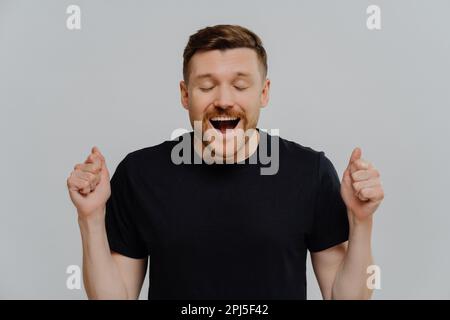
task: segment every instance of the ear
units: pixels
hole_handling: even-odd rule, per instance
[[[270,81],[269,78],[264,81],[264,84],[261,95],[261,108],[266,107],[269,101]]]
[[[181,103],[183,107],[187,110],[188,110],[189,106],[188,100],[189,102],[188,95],[188,89],[186,84],[183,79],[182,81],[181,79],[180,83],[180,87]]]

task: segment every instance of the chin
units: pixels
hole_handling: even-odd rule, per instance
[[[227,139],[221,143],[219,142],[213,142],[209,144],[209,148],[211,148],[216,153],[214,153],[216,158],[220,158],[225,159],[234,158],[237,154],[239,150],[245,146],[245,143],[243,143],[243,139],[241,142],[239,139],[235,139],[231,138],[232,139]]]

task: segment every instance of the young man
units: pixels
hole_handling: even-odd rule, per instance
[[[90,299],[137,299],[146,273],[148,257],[151,256],[149,298],[154,299],[306,299],[306,253],[310,251],[314,270],[324,299],[369,299],[372,292],[366,287],[367,267],[373,263],[371,253],[372,216],[384,197],[378,171],[368,162],[362,159],[359,147],[353,150],[341,183],[332,164],[325,154],[281,138],[270,153],[278,160],[277,170],[271,174],[261,174],[261,160],[262,142],[268,139],[269,149],[275,137],[256,129],[260,110],[268,104],[270,83],[267,77],[267,62],[266,53],[258,36],[241,26],[218,25],[200,30],[190,38],[184,52],[183,80],[180,84],[182,106],[188,111],[192,126],[201,129],[184,135],[192,141],[192,155],[203,159],[202,164],[174,163],[173,152],[179,142],[167,141],[159,145],[131,152],[120,162],[110,182],[104,157],[95,146],[84,164],[77,164],[67,181],[70,196],[77,209],[83,245],[83,271],[85,288]],[[184,149],[183,156],[191,157],[190,150]],[[246,139],[241,132],[252,132]],[[210,159],[223,160],[211,163]]]

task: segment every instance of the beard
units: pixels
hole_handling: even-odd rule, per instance
[[[194,121],[194,131],[196,139],[201,140],[202,149],[207,151],[202,154],[206,153],[211,157],[215,158],[217,162],[226,161],[226,162],[238,159],[238,152],[241,156],[243,152],[248,152],[248,143],[253,136],[254,139],[254,134],[257,122],[257,116],[254,121],[249,121],[246,113],[240,110],[233,109],[223,110],[214,108],[204,113],[202,121]]]

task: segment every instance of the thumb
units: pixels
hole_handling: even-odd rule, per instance
[[[103,166],[106,162],[104,157],[97,146],[94,146],[91,151],[91,152],[95,154],[99,157],[102,162]]]
[[[109,171],[107,167],[105,158],[104,157],[97,146],[94,146],[91,151],[100,158],[101,162],[101,168],[102,166],[101,174],[102,180],[104,180],[109,181],[110,177],[109,176]]]
[[[350,174],[351,168],[352,163],[358,159],[361,158],[362,152],[360,148],[358,147],[356,147],[352,152],[351,156],[350,157],[348,165],[344,172],[343,176],[343,180],[346,184],[351,185],[352,181]]]
[[[352,153],[349,161],[348,168],[350,168],[351,164],[358,159],[360,159],[362,154],[361,148],[357,147],[352,151]]]

